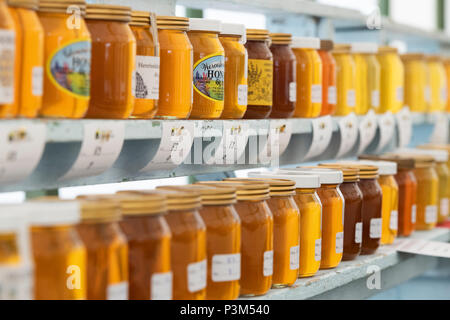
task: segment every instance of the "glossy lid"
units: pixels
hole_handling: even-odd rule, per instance
[[[189,18],[180,17],[172,16],[157,16],[156,20],[157,22],[157,28],[160,29],[170,29],[187,31],[189,27]]]
[[[85,19],[92,20],[105,20],[109,21],[130,22],[131,20],[131,8],[126,6],[122,6],[99,4],[87,4],[86,9],[86,15]]]
[[[39,6],[39,0],[8,0],[7,2],[8,6],[12,7],[16,7],[29,9],[34,10],[38,10]]]
[[[191,191],[199,193],[201,198],[201,203],[203,206],[226,205],[232,204],[236,203],[236,189],[232,187],[217,187],[210,185],[192,184],[187,185],[177,186],[161,186],[156,188],[159,189],[177,191]]]
[[[77,201],[81,202],[80,203],[81,213],[81,222],[109,222],[116,221],[120,220],[121,216],[121,211],[120,202],[111,195],[86,195],[77,197]]]
[[[425,55],[425,59],[430,62],[443,62],[443,58],[441,56],[437,55]]]
[[[291,44],[292,40],[292,35],[288,33],[270,33],[270,37],[272,45],[273,44],[278,44],[287,45]]]
[[[199,192],[189,191],[170,190],[160,189],[155,190],[147,191],[133,191],[133,193],[144,195],[152,195],[156,194],[165,196],[167,205],[167,209],[170,213],[170,211],[190,210],[195,210],[201,207],[201,198]]]
[[[251,172],[247,175],[252,178],[263,179],[280,179],[289,180],[294,182],[294,187],[300,189],[314,189],[320,187],[320,180],[318,175],[308,174],[304,174],[297,172],[283,171],[279,171],[275,172]]]
[[[334,42],[331,40],[325,39],[321,39],[320,42],[320,50],[329,51],[333,50],[334,46]]]
[[[351,52],[354,53],[360,53],[373,54],[377,53],[378,49],[378,45],[376,43],[370,42],[353,42],[355,43],[351,43]]]
[[[359,169],[357,168],[347,166],[337,163],[325,163],[323,164],[319,164],[320,167],[334,169],[332,168],[336,168],[343,172],[343,181],[346,182],[352,182],[359,181]]]
[[[264,29],[246,29],[246,36],[247,40],[262,40],[260,41],[268,40],[269,38],[269,31]]]
[[[236,189],[237,200],[240,201],[252,200],[256,201],[261,200],[266,200],[270,198],[269,191],[270,193],[269,185],[258,181],[210,181],[203,181],[196,183],[203,185],[210,185],[220,187],[232,187]]]
[[[205,31],[215,33],[220,33],[221,31],[221,22],[218,20],[209,19],[197,18],[189,18],[189,31]]]
[[[150,26],[151,23],[150,18],[150,12],[144,11],[132,11],[131,14],[131,20],[130,25],[139,26]]]
[[[64,13],[68,15],[70,15],[73,13],[67,12],[69,7],[77,8],[81,9],[80,10],[83,15],[86,9],[86,2],[83,0],[40,0],[39,3],[39,9],[37,9],[41,12],[60,13]]]
[[[400,55],[400,57],[402,60],[403,61],[422,60],[424,59],[424,54],[420,53],[407,53]]]
[[[28,218],[29,223],[33,226],[51,226],[74,225],[80,222],[81,216],[79,201],[61,200],[56,196],[48,196],[34,199],[29,202],[30,204]]]
[[[378,178],[379,170],[377,166],[352,162],[345,162],[343,161],[339,163],[346,167],[354,168],[359,169],[359,177],[361,180]]]
[[[282,179],[278,177],[265,178],[260,176],[261,177],[238,178],[228,178],[224,181],[242,181],[246,182],[251,181],[249,182],[255,181],[264,183],[269,184],[270,196],[284,196],[295,195],[295,182],[291,180],[287,179]]]
[[[114,195],[114,198],[120,203],[122,214],[123,216],[146,215],[163,214],[167,212],[167,203],[166,198],[164,195],[154,192],[125,191],[121,191]]]
[[[319,38],[311,37],[293,37],[291,47],[294,48],[303,48],[316,49],[320,49],[320,40]]]
[[[310,174],[311,173],[312,173],[319,176],[321,185],[322,184],[339,184],[343,182],[343,174],[341,170],[338,170],[326,168],[321,168],[318,166],[303,166],[292,169],[288,169],[291,170]]]

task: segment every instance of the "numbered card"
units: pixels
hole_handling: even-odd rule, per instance
[[[370,110],[366,115],[362,117],[359,123],[359,137],[360,135],[358,152],[359,154],[363,153],[373,140],[376,134],[376,130],[378,126],[377,123],[377,119],[375,114],[373,110]]]
[[[331,140],[332,134],[332,120],[331,116],[319,117],[321,118],[312,119],[312,141],[309,149],[305,156],[305,159],[315,157],[323,153],[328,146]]]
[[[341,141],[338,152],[336,156],[338,158],[343,156],[349,152],[354,146],[357,141],[358,135],[358,124],[356,116],[353,112],[347,116],[340,119],[338,123],[339,128],[340,132]]]
[[[450,258],[450,243],[417,239],[401,239],[397,245],[394,246],[397,251],[408,253],[422,255],[433,256],[445,258]]]
[[[377,148],[377,152],[380,152],[386,147],[393,137],[395,130],[395,121],[394,117],[391,112],[387,112],[383,114],[378,116],[378,123],[380,134],[380,138],[379,143]]]
[[[447,113],[439,112],[435,112],[430,115],[430,117],[434,124],[434,129],[432,134],[430,140],[433,143],[439,143],[446,144],[448,143],[449,129],[449,120],[448,115]]]
[[[222,140],[217,149],[215,155],[215,163],[220,165],[221,164],[235,164],[245,151],[246,146],[248,141],[249,129],[249,125],[247,121],[239,120],[227,120],[223,122],[223,129]]]
[[[11,124],[5,122],[0,125],[0,185],[14,183],[23,180],[31,174],[38,164],[42,156],[46,140],[46,125],[41,123]]]
[[[408,146],[412,136],[412,118],[411,113],[409,109],[409,107],[404,107],[402,110],[395,115],[396,120],[397,124],[399,140],[398,138],[398,144],[399,148]]]
[[[266,145],[260,153],[258,158],[263,160],[260,162],[267,162],[273,160],[277,160],[283,154],[287,147],[291,138],[292,132],[291,122],[289,120],[281,119],[270,120],[269,130]]]
[[[123,146],[125,127],[123,122],[109,121],[96,121],[84,124],[84,132],[83,139],[80,151],[76,160],[69,170],[60,180],[65,180],[98,175],[104,172],[111,167],[117,159]]]

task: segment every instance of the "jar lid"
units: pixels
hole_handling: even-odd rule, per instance
[[[224,23],[222,23],[221,26],[221,34],[224,35],[236,35],[241,37],[241,38],[245,36],[246,34],[246,29],[244,24]]]
[[[377,53],[378,49],[378,45],[376,43],[370,42],[354,42],[356,43],[351,43],[351,52],[354,53],[360,53],[373,54]]]
[[[344,162],[344,161],[339,163],[346,167],[354,168],[359,169],[359,177],[361,180],[378,178],[379,170],[377,166],[366,164],[362,164],[355,162]]]
[[[397,164],[395,161],[375,160],[360,160],[359,163],[364,164],[376,166],[378,167],[378,171],[379,175],[393,175],[397,174]]]
[[[350,53],[351,47],[351,45],[350,44],[336,43],[334,45],[333,54],[348,53]]]
[[[343,175],[342,171],[333,169],[321,168],[318,166],[303,166],[292,169],[288,169],[296,172],[309,173],[311,173],[319,176],[321,185],[322,184],[339,184],[343,182]]]
[[[8,0],[7,2],[8,6],[12,7],[16,7],[29,9],[34,10],[38,10],[39,6],[39,0]]]
[[[270,196],[286,196],[295,195],[295,182],[292,180],[284,179],[277,177],[265,178],[267,177],[257,176],[259,177],[239,178],[226,178],[225,181],[232,181],[257,182],[265,183],[269,185],[269,192]]]
[[[126,6],[121,6],[101,4],[87,4],[86,9],[86,15],[85,19],[94,20],[105,20],[112,21],[131,22],[131,8]]]
[[[150,18],[150,12],[144,11],[132,11],[131,14],[131,22],[128,24],[135,26],[143,26],[148,27],[151,25]]]
[[[450,153],[450,145],[446,144],[441,144],[430,143],[426,144],[417,146],[417,148],[422,149],[440,150],[444,150]]]
[[[437,55],[425,55],[424,57],[426,61],[431,62],[443,62],[443,58],[441,56]]]
[[[396,149],[395,153],[409,154],[413,154],[426,155],[433,157],[436,162],[447,162],[449,158],[448,152],[444,150],[421,149],[407,148]]]
[[[298,172],[284,171],[280,171],[274,172],[250,172],[248,175],[253,178],[270,179],[281,179],[293,181],[295,185],[294,187],[298,189],[315,189],[320,187],[320,180],[318,175],[308,174],[303,174]]]
[[[414,162],[414,168],[428,168],[433,166],[435,162],[434,158],[432,156],[420,154],[414,153],[416,154],[410,153],[412,154],[406,154],[388,153],[387,156],[392,156],[401,159],[406,159],[413,160]]]
[[[220,33],[221,31],[221,22],[218,20],[209,19],[197,18],[189,18],[189,31],[205,31],[213,33]]]
[[[121,216],[121,210],[120,203],[114,197],[107,195],[89,195],[85,196],[80,196],[76,199],[80,202],[81,214],[81,222],[100,222],[111,222],[120,220]]]
[[[316,49],[320,49],[320,40],[319,38],[311,37],[293,37],[292,39],[292,43],[291,47],[294,48],[303,48]]]
[[[60,13],[64,13],[68,15],[72,14],[71,13],[67,13],[67,9],[70,7],[74,6],[75,7],[79,7],[80,10],[83,15],[86,9],[86,2],[83,0],[40,0],[39,3],[39,7],[38,11],[41,12]]]
[[[160,29],[170,29],[187,31],[189,27],[189,18],[180,17],[172,16],[157,16],[156,20],[157,22],[157,28]]]
[[[37,226],[46,227],[64,225],[74,225],[80,222],[81,215],[80,214],[80,204],[78,201],[64,200],[59,199],[57,196],[48,196],[46,197],[42,197],[31,200],[30,203],[28,218],[29,223],[33,226]]]
[[[274,44],[288,45],[291,44],[292,40],[292,35],[288,33],[270,33],[271,43]]]
[[[0,233],[7,233],[16,231],[23,226],[27,225],[27,220],[30,210],[30,203],[18,203],[16,204],[4,204],[0,205]]]
[[[410,170],[415,168],[415,160],[411,157],[401,157],[396,155],[390,154],[386,154],[381,156],[373,155],[361,155],[360,154],[359,159],[365,160],[369,160],[380,161],[378,160],[395,162],[397,165],[398,170]]]
[[[421,60],[425,59],[424,58],[424,54],[420,53],[406,53],[401,55],[400,56],[401,60],[404,61]]]
[[[329,51],[333,50],[334,46],[334,42],[332,40],[326,39],[321,39],[320,42],[320,50],[327,51]]]
[[[388,46],[379,46],[378,49],[378,53],[398,53],[398,49],[394,47]]]
[[[158,193],[166,197],[168,211],[195,210],[201,208],[201,196],[199,192],[191,190],[188,191],[186,190],[181,191],[177,190],[172,190],[159,189],[152,191],[138,191],[143,194],[150,193]]]
[[[257,181],[250,181],[246,182],[242,181],[201,181],[196,184],[206,185],[210,185],[218,187],[232,187],[236,189],[237,200],[240,201],[252,200],[256,201],[261,200],[266,200],[270,198],[269,192],[270,192],[268,184]]]
[[[200,194],[201,199],[201,203],[203,206],[226,205],[232,204],[236,203],[236,189],[231,187],[217,187],[209,185],[189,184],[190,185],[174,186],[161,186],[156,188],[159,189],[166,190],[196,192]]]
[[[264,29],[246,29],[246,34],[247,40],[259,40],[264,41],[269,39],[269,31]]]
[[[359,169],[357,168],[347,166],[337,163],[326,163],[322,164],[319,164],[320,167],[332,169],[334,168],[338,168],[343,174],[343,182],[352,182],[359,181]]]
[[[163,195],[158,193],[133,191],[119,191],[113,196],[120,204],[121,210],[123,216],[151,215],[156,215],[163,214],[167,213],[167,204],[166,197]]]

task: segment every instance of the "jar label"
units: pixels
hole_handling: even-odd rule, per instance
[[[33,299],[33,271],[31,266],[16,265],[18,266],[0,266],[0,300],[29,300]]]
[[[42,96],[43,94],[43,67],[33,67],[32,70],[32,95],[37,96]]]
[[[424,94],[425,100],[426,102],[430,102],[431,98],[431,91],[429,86],[426,86],[424,90]]]
[[[156,56],[144,56],[136,55],[136,68],[134,76],[134,94],[135,98],[140,99],[150,99],[155,100],[159,98],[159,83],[160,61],[160,57]]]
[[[403,96],[404,92],[403,91],[403,87],[397,87],[396,90],[396,100],[400,102],[403,102],[404,98]]]
[[[445,87],[441,87],[440,92],[440,97],[443,102],[446,102],[447,100],[447,88]]]
[[[417,210],[417,206],[414,204],[411,209],[411,221],[414,225],[416,222],[416,216]]]
[[[315,261],[321,261],[321,256],[322,244],[322,240],[320,239],[316,239],[315,242],[315,257],[314,255]]]
[[[355,90],[353,89],[349,90],[347,90],[347,105],[350,107],[355,107],[356,101],[356,99]]]
[[[248,104],[251,105],[272,106],[273,92],[273,63],[271,60],[255,59],[248,59]]]
[[[211,277],[213,282],[222,282],[240,280],[241,256],[238,252],[237,254],[217,254],[212,257],[212,268]]]
[[[107,300],[128,300],[128,284],[127,280],[122,282],[113,284],[109,284],[107,288]]]
[[[340,232],[336,233],[336,241],[335,248],[336,254],[340,254],[343,253],[343,246],[344,234],[343,232]]]
[[[382,219],[380,218],[372,218],[370,222],[370,238],[373,239],[381,238],[382,228]]]
[[[380,104],[380,94],[379,90],[372,90],[371,97],[371,103],[372,107],[378,108]]]
[[[220,53],[214,53],[216,54],[209,55],[197,61],[193,68],[193,88],[202,96],[213,101],[224,101],[224,55]]]
[[[397,230],[398,228],[398,212],[397,210],[393,210],[391,211],[389,227],[392,230]]]
[[[322,85],[311,85],[311,102],[314,103],[322,103]]]
[[[337,95],[336,86],[329,86],[328,89],[328,104],[332,104],[332,105],[336,104],[337,100]]]
[[[207,264],[206,260],[202,260],[202,261],[194,263],[189,264],[187,268],[188,276],[188,288],[189,292],[195,292],[204,289],[206,286],[206,274]]]
[[[263,271],[263,275],[266,276],[272,276],[273,272],[273,252],[272,250],[270,251],[266,251],[264,252]]]
[[[78,98],[89,98],[90,94],[90,75],[91,53],[91,40],[77,40],[66,44],[54,51],[50,56],[47,63],[46,70],[47,75],[51,82],[59,89]]]
[[[427,205],[425,209],[425,223],[429,224],[432,223],[436,223],[437,221],[437,206],[433,205]]]
[[[447,217],[449,214],[449,199],[447,198],[442,198],[440,201],[440,215],[444,217]]]
[[[299,252],[300,248],[298,245],[290,248],[290,270],[295,270],[299,269]]]
[[[361,243],[362,241],[362,234],[363,226],[362,222],[359,222],[355,224],[355,243]]]
[[[168,272],[164,273],[154,273],[151,278],[151,300],[171,300],[172,298],[173,277],[172,272]]]
[[[15,32],[11,30],[0,30],[0,103],[5,104],[14,103],[14,81],[15,39]]]
[[[241,85],[243,84],[239,85],[238,86],[238,93],[237,97],[238,101],[238,105],[247,105],[248,87],[247,85]]]
[[[297,86],[296,82],[290,82],[289,85],[289,101],[292,102],[296,102],[297,90]]]

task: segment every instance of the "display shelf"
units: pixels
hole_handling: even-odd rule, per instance
[[[279,299],[283,300],[318,299],[364,299],[412,278],[436,266],[439,258],[428,256],[423,256],[396,252],[392,245],[388,245],[380,247],[374,255],[360,256],[355,260],[351,261],[341,262],[337,268],[329,270],[320,270],[314,277],[299,279],[292,287],[280,289],[273,289],[263,296],[253,297],[244,299]],[[450,229],[446,228],[436,228],[429,231],[416,231],[411,237],[421,239],[448,242],[450,241]],[[369,289],[367,286],[367,278],[372,275],[375,270],[380,271],[381,289]],[[394,246],[399,240],[397,239]]]

